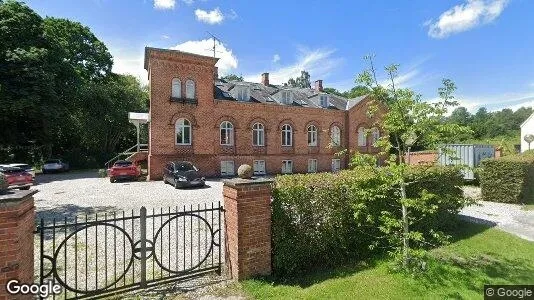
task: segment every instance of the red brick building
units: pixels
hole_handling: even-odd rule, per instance
[[[167,161],[184,160],[193,162],[204,176],[233,176],[241,164],[250,164],[258,175],[265,174],[319,172],[336,170],[347,166],[347,158],[333,156],[341,149],[354,149],[366,153],[377,153],[378,149],[373,146],[373,140],[379,137],[379,130],[372,127],[378,116],[369,117],[368,110],[369,97],[364,96],[353,99],[347,99],[323,92],[322,80],[316,80],[314,88],[306,89],[270,85],[268,73],[262,74],[261,83],[224,81],[217,78],[216,58],[173,50],[145,48],[145,68],[148,72],[150,84],[150,111],[148,167],[150,179],[162,179],[162,167]],[[371,127],[373,133],[367,134]]]

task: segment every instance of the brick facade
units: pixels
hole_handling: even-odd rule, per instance
[[[259,275],[269,275],[271,272],[271,182],[267,180],[263,181],[232,179],[224,182],[223,196],[224,194],[225,220],[226,265],[232,279],[240,280]]]
[[[11,295],[6,292],[6,284],[11,280],[16,279],[21,283],[32,284],[34,273],[34,233],[35,219],[33,194],[37,192],[35,189],[30,191],[16,191],[14,195],[6,195],[0,196],[0,300],[11,299],[32,299],[33,295]]]
[[[357,131],[360,126],[368,128],[376,122],[378,115],[372,118],[367,117],[367,105],[370,100],[366,98],[348,110],[343,110],[231,101],[215,99],[214,92],[215,68],[216,59],[182,52],[149,48],[145,55],[145,67],[149,72],[150,91],[149,157],[148,155],[149,175],[150,180],[162,179],[162,170],[165,163],[174,160],[187,160],[195,164],[204,176],[220,176],[220,161],[233,160],[235,170],[242,164],[253,164],[253,160],[264,160],[267,174],[281,173],[282,160],[293,160],[293,173],[307,173],[308,159],[317,159],[317,171],[330,171],[334,152],[347,148],[357,149],[361,152],[377,153],[378,149],[371,146],[357,147]],[[196,85],[196,104],[182,103],[171,101],[172,83],[173,78],[179,78],[182,82],[193,80]],[[183,117],[192,123],[192,145],[182,146],[175,145],[175,121]],[[234,127],[234,146],[221,146],[219,125],[224,121],[230,121]],[[252,125],[260,121],[265,127],[265,147],[255,147],[252,143]],[[293,129],[293,147],[281,147],[281,128],[285,124],[290,124]],[[309,147],[307,141],[307,127],[310,123],[318,127],[318,147]],[[341,145],[336,149],[329,148],[331,127],[335,125],[341,129]],[[341,157],[341,168],[347,167],[346,157]],[[371,144],[370,137],[367,146]]]

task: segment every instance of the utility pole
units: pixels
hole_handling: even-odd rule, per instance
[[[213,47],[210,49],[208,49],[213,51],[213,56],[215,59],[217,51],[216,50],[216,46],[217,46],[216,42],[218,41],[222,44],[221,40],[211,33],[209,32],[207,32],[211,37],[213,40]]]

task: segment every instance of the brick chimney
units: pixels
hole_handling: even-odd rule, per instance
[[[323,92],[323,86],[322,84],[323,80],[316,80],[315,83],[315,91],[319,92]]]
[[[262,76],[261,83],[265,86],[269,86],[269,73],[263,73]]]
[[[214,67],[214,79],[218,79],[219,78],[218,73],[218,67]]]

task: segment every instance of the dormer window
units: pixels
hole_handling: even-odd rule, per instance
[[[326,95],[320,95],[320,103],[321,107],[326,108],[330,107],[329,106],[328,96]]]
[[[241,87],[237,89],[237,100],[240,101],[248,101],[250,100],[250,96],[249,89],[246,87]]]
[[[281,94],[281,98],[283,103],[286,104],[291,104],[292,102],[292,95],[290,91],[282,91]]]

